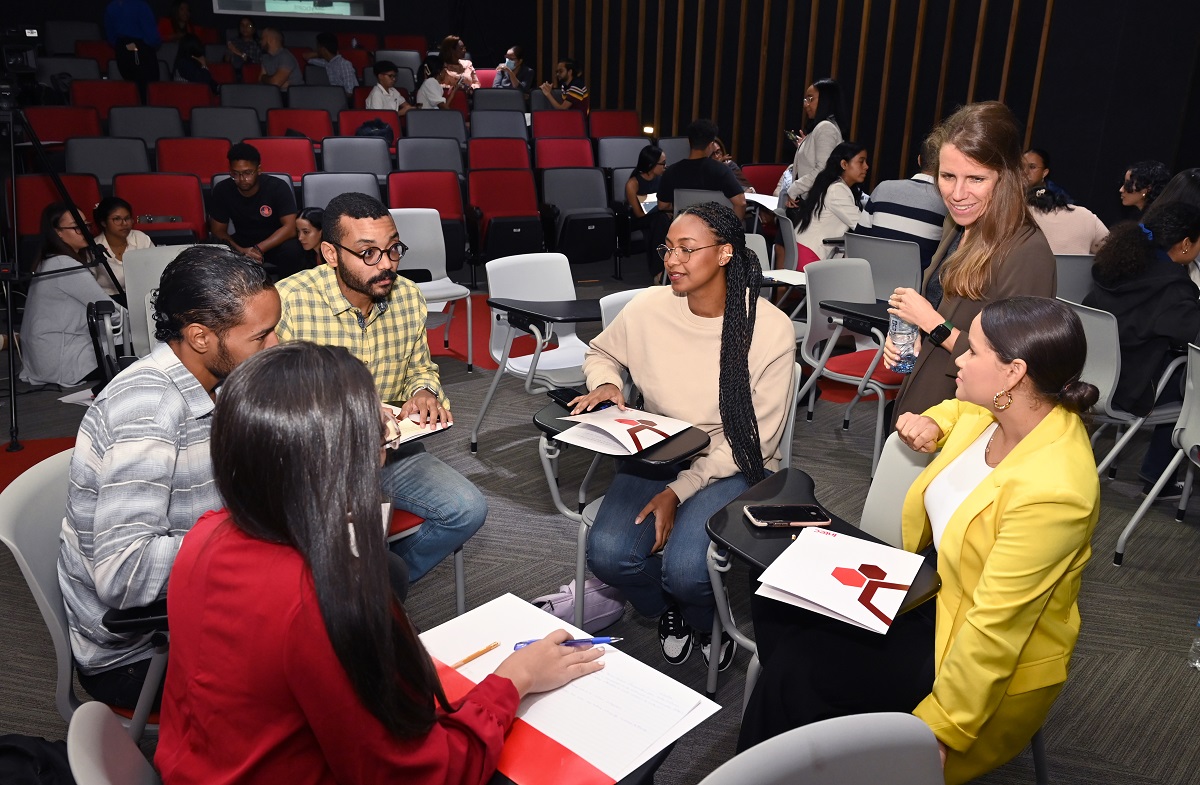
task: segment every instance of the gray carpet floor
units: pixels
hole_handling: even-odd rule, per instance
[[[1044,729],[1052,782],[1081,784],[1200,783],[1200,747],[1192,735],[1200,725],[1200,673],[1186,667],[1186,655],[1200,607],[1200,502],[1193,505],[1188,523],[1176,523],[1171,505],[1156,505],[1130,542],[1124,567],[1110,563],[1117,536],[1140,500],[1136,469],[1147,439],[1139,435],[1118,462],[1119,478],[1102,483],[1102,512],[1080,598],[1083,626],[1068,682]],[[480,486],[490,505],[489,521],[465,549],[468,605],[473,607],[507,591],[527,599],[551,592],[574,575],[576,526],[553,509],[536,455],[537,433],[530,419],[549,399],[525,394],[516,378],[504,379],[483,424],[478,455],[468,452],[469,433],[492,373],[467,373],[463,363],[448,359],[440,368],[458,420],[455,428],[428,441],[428,448]],[[0,732],[64,738],[66,727],[53,705],[54,667],[49,635],[8,550],[0,549]],[[860,405],[847,432],[841,429],[842,406],[818,401],[814,422],[797,422],[793,464],[814,477],[821,503],[843,518],[857,521],[869,482],[873,409]],[[723,674],[716,699],[723,709],[680,741],[656,777],[662,785],[694,784],[734,753],[747,655],[740,652],[732,669]],[[705,672],[698,655],[680,667],[666,666],[658,652],[655,620],[642,619],[630,610],[607,632],[626,637],[622,648],[696,690],[703,690]],[[61,393],[31,391],[19,397],[21,437],[73,436],[85,409],[56,402]],[[453,616],[453,568],[444,562],[411,590],[409,606],[416,623],[425,630]],[[580,270],[579,297],[594,297],[629,285],[645,285],[638,270],[629,271],[623,284],[612,280],[605,265]],[[572,499],[591,457],[576,448],[561,460],[559,481],[565,498]],[[1035,781],[1029,751],[978,781],[997,785]],[[728,580],[735,617],[750,634],[748,594],[745,572],[736,568]],[[592,495],[604,489],[606,473],[594,480]],[[8,400],[0,402],[0,419],[8,422]],[[585,340],[596,330],[580,329]]]

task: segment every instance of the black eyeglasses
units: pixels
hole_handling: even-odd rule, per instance
[[[667,262],[673,253],[684,263],[688,262],[694,252],[705,249],[722,245],[722,243],[716,243],[696,248],[677,247],[671,248],[664,244],[658,246],[656,250],[660,259]]]
[[[358,252],[332,241],[325,240],[330,244],[345,251],[359,259],[369,266],[377,265],[386,254],[391,261],[397,262],[401,260],[409,249],[406,245],[399,241],[386,249],[382,249],[372,246]]]

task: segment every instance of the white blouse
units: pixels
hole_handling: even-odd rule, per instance
[[[986,449],[998,425],[993,423],[965,450],[945,467],[928,485],[924,494],[926,513],[930,521],[935,549],[940,551],[940,540],[950,519],[965,500],[987,477],[994,469],[986,463]]]

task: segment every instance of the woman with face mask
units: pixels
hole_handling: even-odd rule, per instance
[[[527,94],[532,89],[534,77],[533,69],[525,64],[523,53],[523,48],[519,45],[515,45],[507,50],[504,62],[497,66],[495,77],[491,86],[495,88],[507,88],[518,89]]]

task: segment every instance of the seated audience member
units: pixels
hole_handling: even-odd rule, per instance
[[[795,335],[788,316],[757,295],[763,278],[758,259],[746,247],[742,222],[728,207],[712,202],[687,207],[671,224],[665,245],[660,247],[670,286],[650,288],[630,302],[607,328],[592,341],[583,366],[590,392],[572,401],[573,413],[582,413],[607,400],[625,407],[622,386],[625,373],[645,398],[644,409],[687,421],[709,433],[711,444],[687,466],[649,467],[631,462],[621,463],[587,537],[587,562],[595,575],[620,590],[642,616],[657,617],[663,657],[671,664],[682,664],[698,646],[706,663],[710,657],[714,600],[705,562],[709,539],[704,526],[709,517],[779,466],[781,437],[791,402],[788,393],[794,369]],[[723,636],[717,656],[722,670],[731,664],[737,645]]]
[[[317,48],[315,52],[306,53],[305,58],[308,64],[325,68],[330,85],[341,87],[349,95],[360,85],[355,66],[338,53],[338,44],[336,36],[330,32],[322,32],[317,35],[316,40]]]
[[[418,90],[416,99],[418,107],[422,109],[449,109],[454,96],[464,85],[464,81],[460,78],[452,81],[448,89],[444,86],[443,81],[445,74],[444,64],[440,57],[430,55],[425,61],[422,67],[423,80]]]
[[[172,4],[171,15],[159,18],[157,27],[162,41],[177,41],[188,35],[195,35],[196,30],[190,18],[190,4],[185,0],[181,0]]]
[[[174,69],[176,81],[189,82],[207,84],[215,95],[218,91],[218,85],[208,69],[204,46],[196,35],[186,34],[179,41]]]
[[[947,211],[946,205],[933,178],[937,168],[938,143],[928,136],[922,144],[918,160],[919,172],[906,180],[889,180],[879,183],[871,194],[854,232],[863,235],[905,241],[916,242],[920,249],[922,271],[928,267],[940,242]]]
[[[734,211],[740,220],[745,218],[746,201],[743,189],[729,168],[710,158],[719,130],[715,123],[706,119],[699,119],[692,122],[687,129],[690,150],[688,158],[674,163],[667,167],[663,173],[658,193],[658,210],[668,213],[672,213],[675,189],[687,189],[719,191],[731,201]]]
[[[217,385],[244,359],[276,342],[274,328],[280,313],[279,299],[261,267],[225,248],[202,245],[185,249],[164,270],[153,306],[157,342],[151,353],[120,373],[103,389],[83,418],[72,459],[66,514],[62,529],[58,569],[69,626],[72,651],[83,687],[96,699],[127,708],[134,708],[154,649],[145,635],[111,633],[101,622],[108,609],[144,606],[165,596],[168,576],[184,535],[202,514],[223,505],[214,483],[208,442]]]
[[[1142,222],[1153,218],[1155,212],[1169,204],[1180,202],[1200,207],[1200,168],[1192,168],[1181,171],[1171,178],[1163,188],[1158,198],[1143,214]],[[1200,287],[1200,263],[1194,261],[1187,266],[1190,279]]]
[[[1178,350],[1200,337],[1200,291],[1186,273],[1200,250],[1200,208],[1183,202],[1168,203],[1146,216],[1143,224],[1127,223],[1116,226],[1096,254],[1092,271],[1094,286],[1082,303],[1111,313],[1117,318],[1120,339],[1121,373],[1113,397],[1114,405],[1137,416],[1148,414],[1155,405],[1156,383]],[[1174,422],[1156,426],[1139,472],[1147,492],[1164,471],[1175,451],[1171,444]],[[1156,402],[1167,403],[1182,400],[1184,368],[1180,368]],[[1182,481],[1161,491],[1159,500],[1178,500],[1181,494]]]
[[[279,282],[284,311],[277,330],[281,342],[303,340],[350,349],[370,370],[383,401],[402,403],[402,417],[414,416],[421,424],[449,423],[454,420],[428,347],[425,325],[427,309],[419,288],[395,272],[405,249],[388,210],[376,197],[347,192],[332,199],[324,213],[321,252],[326,263]],[[458,472],[425,451],[423,444],[414,440],[389,451],[382,472],[382,487],[394,506],[426,519],[416,534],[398,540],[391,548],[406,561],[414,583],[468,540],[484,523],[488,507],[480,491]]]
[[[1075,204],[1068,193],[1058,185],[1049,179],[1050,169],[1050,157],[1047,151],[1035,148],[1030,148],[1022,155],[1027,184],[1030,188],[1042,187],[1060,198],[1062,202],[1068,205]]]
[[[841,142],[832,152],[824,169],[816,178],[808,194],[795,210],[789,210],[789,215],[796,227],[796,240],[800,247],[800,264],[831,257],[838,246],[825,245],[823,241],[828,238],[841,238],[846,232],[855,228],[861,217],[861,183],[865,181],[868,169],[866,149],[855,142]]]
[[[1172,178],[1165,164],[1151,160],[1134,163],[1126,170],[1119,193],[1122,206],[1134,213],[1136,218],[1144,214],[1163,193]]]
[[[80,226],[65,204],[51,204],[44,209],[41,221],[41,242],[34,271],[39,274],[60,271],[70,271],[35,278],[30,282],[21,329],[22,366],[19,379],[33,385],[51,384],[69,388],[101,379],[86,319],[86,306],[93,302],[112,301],[89,270],[81,265],[88,260],[87,225]],[[123,310],[117,305],[116,324],[120,324]]]
[[[242,76],[243,66],[247,63],[260,63],[262,51],[256,36],[253,21],[248,17],[243,17],[239,20],[238,31],[227,41],[227,48],[230,52],[227,56],[235,71],[239,82],[243,81]]]
[[[519,45],[514,45],[507,50],[504,62],[497,66],[492,88],[518,89],[527,94],[532,90],[534,75],[533,69],[524,63],[523,48]]]
[[[297,240],[295,196],[289,185],[272,176],[262,176],[260,155],[257,149],[245,142],[232,145],[227,155],[230,167],[230,179],[218,183],[213,187],[209,200],[209,229],[216,240],[228,243],[232,249],[267,266],[276,277],[284,277],[304,268],[303,251]],[[231,236],[227,226],[232,221],[237,232]]]
[[[258,80],[262,83],[275,85],[285,92],[291,86],[304,84],[303,71],[296,58],[283,44],[282,34],[275,28],[265,28],[261,35],[262,52],[261,56],[262,72]]]
[[[132,207],[127,201],[118,197],[106,197],[97,204],[93,211],[93,220],[101,231],[95,238],[97,243],[107,250],[109,258],[108,263],[123,291],[125,284],[123,258],[126,251],[152,248],[154,244],[150,237],[143,232],[132,228],[134,221]],[[91,272],[104,291],[110,296],[121,294],[102,265],[91,267]]]
[[[841,107],[841,91],[837,80],[823,77],[807,87],[803,99],[803,108],[805,123],[792,166],[792,183],[787,187],[788,207],[796,207],[801,199],[806,197],[818,173],[824,168],[833,149],[844,140],[839,118]]]
[[[551,690],[603,667],[603,649],[559,645],[570,637],[563,629],[513,653],[454,706],[447,700],[432,661],[388,582],[387,551],[379,530],[380,401],[367,368],[345,349],[299,342],[270,349],[243,364],[225,385],[212,420],[213,475],[224,509],[204,515],[183,541],[169,583],[172,646],[155,761],[166,784],[209,782],[288,782],[301,773],[308,782],[484,783],[491,777],[522,697]],[[314,494],[313,466],[323,467],[323,489]]]
[[[448,87],[455,83],[460,83],[461,88],[469,92],[481,86],[476,72],[471,61],[463,58],[467,53],[466,43],[458,36],[450,35],[445,37],[439,46],[439,53],[444,65],[444,71],[441,77],[442,83]]]
[[[408,113],[413,107],[395,87],[397,76],[397,68],[393,62],[381,60],[373,64],[377,82],[368,95],[366,101],[366,108],[371,110],[392,111],[401,117]]]
[[[1087,432],[1080,416],[1097,401],[1097,388],[1079,380],[1088,348],[1080,320],[1068,307],[1048,298],[1016,297],[989,302],[969,327],[970,352],[957,358],[957,400],[947,400],[921,414],[902,414],[896,428],[909,449],[939,453],[907,491],[902,508],[904,549],[935,561],[941,584],[936,599],[896,618],[885,636],[767,598],[751,597],[755,637],[764,666],[743,718],[739,749],[744,749],[789,729],[831,717],[882,711],[911,712],[929,725],[942,753],[947,785],[966,782],[1005,763],[1027,746],[1064,686],[1081,623],[1077,600],[1083,570],[1091,555],[1090,539],[1099,515],[1099,485]]]
[[[1046,238],[1052,252],[1056,254],[1094,254],[1108,233],[1108,229],[1098,217],[1085,207],[1069,204],[1062,195],[1041,184],[1028,187],[1026,198],[1031,214]]]
[[[305,253],[305,265],[309,269],[325,261],[320,256],[319,247],[322,241],[324,209],[315,207],[304,207],[298,214],[296,221],[298,241]]]
[[[646,250],[647,267],[655,283],[659,283],[663,270],[663,265],[656,248],[664,238],[671,219],[670,214],[659,211],[657,202],[647,210],[643,206],[643,197],[657,194],[667,162],[665,153],[656,145],[647,145],[640,151],[637,164],[625,184],[625,197],[630,213],[630,232],[642,231]]]
[[[540,86],[540,90],[555,109],[566,110],[577,110],[588,114],[590,107],[589,91],[583,79],[581,68],[576,61],[568,58],[558,63],[556,67],[556,78],[559,88],[562,92],[562,100],[556,99],[553,93],[554,85],[547,81]]]
[[[714,146],[710,157],[728,167],[742,187],[744,192],[754,192],[754,189],[743,173],[741,168],[734,160],[732,156],[728,153],[727,148],[719,137],[714,140]]]

